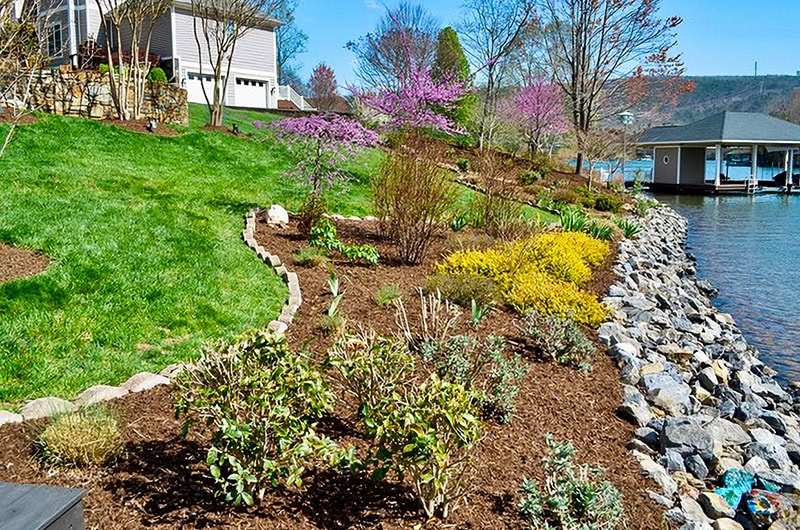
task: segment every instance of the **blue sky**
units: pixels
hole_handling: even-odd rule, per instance
[[[753,75],[755,61],[759,62],[759,74],[793,74],[800,69],[800,2],[793,0],[662,0],[662,14],[682,16],[684,20],[678,31],[678,49],[683,55],[688,75]],[[340,85],[356,82],[353,70],[353,54],[344,48],[346,43],[372,30],[383,13],[381,0],[301,0],[296,15],[298,23],[309,36],[308,51],[299,58],[303,64],[302,77],[306,80],[314,66],[323,61],[333,67]],[[422,4],[444,25],[455,25],[459,19],[460,0],[420,0]]]

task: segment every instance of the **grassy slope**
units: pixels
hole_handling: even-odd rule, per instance
[[[241,242],[242,217],[248,208],[279,202],[296,208],[301,194],[298,184],[282,175],[289,163],[280,148],[215,132],[191,130],[181,137],[157,137],[130,132],[81,119],[46,117],[40,123],[19,128],[9,151],[0,164],[0,241],[40,250],[54,259],[51,267],[41,276],[0,285],[0,401],[13,402],[50,394],[68,397],[95,383],[117,384],[138,370],[157,370],[174,361],[197,356],[201,342],[265,324],[277,314],[286,292],[282,284]],[[353,181],[331,199],[332,208],[344,214],[367,214],[367,186]],[[194,125],[203,107],[192,107]],[[365,180],[363,167],[354,166],[354,171]],[[231,118],[247,120],[234,110]],[[140,344],[154,346],[142,353]]]

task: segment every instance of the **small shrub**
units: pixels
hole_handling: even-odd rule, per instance
[[[345,323],[345,319],[339,312],[332,314],[326,314],[321,317],[318,324],[320,329],[327,335],[336,335],[344,329]]]
[[[531,157],[530,164],[530,169],[534,171],[539,172],[541,175],[546,176],[550,174],[554,168],[554,161],[548,156],[542,153],[538,153]]]
[[[576,202],[585,208],[594,208],[596,203],[597,198],[593,192],[589,188],[585,186],[578,186],[571,189],[577,197]]]
[[[456,165],[459,170],[463,173],[468,172],[471,168],[471,164],[469,160],[465,158],[461,158],[457,160]]]
[[[518,200],[518,191],[514,183],[512,176],[513,169],[507,161],[498,156],[487,153],[479,161],[482,193],[476,194],[472,202],[473,220],[478,228],[482,228],[492,237],[507,241],[531,235],[536,228],[524,219],[523,212],[524,206],[522,202]]]
[[[560,216],[560,223],[563,230],[567,232],[582,232],[587,229],[588,221],[585,214],[580,210],[576,208],[566,208],[561,211]]]
[[[556,203],[560,204],[569,205],[578,203],[580,200],[580,198],[573,189],[566,189],[560,188],[553,192],[553,199]]]
[[[376,265],[381,257],[376,247],[369,245],[342,245],[338,248],[344,258],[353,263],[364,263],[370,265]]]
[[[110,73],[110,69],[109,65],[105,63],[101,63],[98,67],[98,71],[101,75],[105,75]],[[115,73],[117,72],[117,68],[115,66],[113,69]]]
[[[659,202],[651,199],[641,199],[637,200],[635,205],[637,214],[640,217],[645,217],[650,209],[653,208],[658,207]]]
[[[592,237],[599,240],[604,241],[612,241],[614,232],[612,227],[607,225],[601,224],[595,222],[591,222],[587,228],[587,233]]]
[[[610,195],[604,195],[596,198],[594,208],[599,211],[618,213],[621,209],[624,203],[623,199],[619,197]]]
[[[486,415],[495,418],[504,423],[509,423],[515,409],[514,400],[518,392],[517,381],[527,374],[527,367],[518,355],[509,359],[504,355],[505,339],[501,337],[489,336],[482,342],[469,335],[456,335],[448,338],[447,342],[429,342],[422,345],[421,350],[424,359],[432,363],[441,378],[463,385],[467,390],[480,390],[477,402]]]
[[[405,343],[394,338],[379,336],[374,331],[361,329],[356,333],[345,334],[328,350],[327,362],[338,370],[342,378],[345,390],[357,400],[359,416],[364,417],[404,386],[409,380],[414,370],[414,361]]]
[[[309,237],[312,227],[324,218],[327,209],[327,205],[324,199],[319,194],[309,193],[303,201],[298,212],[298,228],[301,234],[305,237]]]
[[[520,172],[519,179],[522,184],[527,186],[535,184],[541,181],[545,177],[540,171],[531,169],[527,169]]]
[[[591,327],[597,327],[604,321],[607,315],[607,309],[592,294],[582,291],[572,283],[554,281],[544,274],[530,274],[521,281],[514,284],[505,295],[506,302],[517,312],[524,313],[530,310],[534,310],[547,315],[565,317],[572,315],[575,321]]]
[[[474,300],[481,307],[489,306],[496,300],[500,298],[497,287],[491,279],[476,275],[468,274],[437,273],[428,278],[427,291],[432,292],[439,291],[444,299],[463,307],[470,307]]]
[[[156,83],[166,84],[168,81],[166,74],[162,68],[158,67],[153,67],[150,71],[147,77],[149,81]]]
[[[317,464],[336,465],[344,455],[332,440],[315,432],[315,422],[333,409],[334,397],[321,375],[300,355],[291,351],[283,338],[267,332],[258,332],[231,344],[222,343],[206,351],[193,368],[184,372],[177,382],[177,407],[179,416],[184,416],[184,433],[197,421],[205,423],[212,433],[212,444],[206,460],[210,474],[217,486],[217,494],[229,502],[251,505],[263,496],[268,486],[301,487],[303,472]]]
[[[607,481],[599,482],[597,478],[603,473],[603,469],[572,463],[575,450],[572,444],[555,441],[549,433],[546,439],[549,449],[546,457],[542,460],[546,478],[542,490],[534,480],[523,480],[520,492],[522,499],[518,507],[522,516],[529,524],[532,530],[548,529],[557,530],[612,530],[625,528],[625,516],[621,493]]]
[[[533,347],[539,350],[541,354],[560,364],[575,366],[584,369],[590,368],[590,359],[595,350],[595,346],[583,333],[579,327],[570,317],[552,316],[546,316],[536,311],[527,311],[524,316],[520,328]]]
[[[314,268],[327,261],[327,257],[323,250],[313,248],[304,248],[296,251],[293,255],[293,259],[294,263],[301,267]]]
[[[353,246],[345,245],[338,240],[336,226],[330,219],[325,218],[321,218],[312,226],[309,236],[309,244],[314,247],[328,251],[337,251],[347,260],[354,263],[366,263],[372,265],[376,264],[380,258],[378,250],[374,247],[370,245]]]
[[[378,306],[383,308],[388,306],[399,300],[402,296],[399,286],[395,285],[387,285],[382,287],[381,287],[375,297],[375,301]]]
[[[396,392],[388,403],[375,409],[365,421],[368,433],[375,441],[371,460],[376,467],[373,478],[381,478],[393,469],[401,476],[409,477],[416,496],[429,519],[435,516],[445,519],[457,508],[468,491],[470,485],[465,474],[471,462],[470,458],[476,442],[480,439],[482,427],[475,404],[475,395],[461,385],[446,381],[433,374],[425,384],[402,393]]]
[[[626,218],[618,218],[616,221],[617,226],[619,227],[622,232],[624,237],[628,239],[633,239],[641,233],[643,229],[641,225],[636,221]]]
[[[98,405],[81,409],[76,412],[56,416],[37,438],[36,443],[44,461],[52,465],[85,467],[94,466],[102,466],[121,453],[123,446],[123,430],[117,415],[105,406]]]
[[[395,322],[407,344],[413,348],[425,343],[440,343],[446,340],[458,322],[459,310],[441,297],[441,293],[437,291],[426,296],[420,288],[419,292],[420,300],[420,308],[419,319],[415,319],[419,327],[413,329],[408,318],[408,314],[402,299],[397,301],[396,306]]]
[[[468,226],[469,222],[469,215],[465,213],[461,213],[453,217],[450,223],[450,227],[452,231],[457,232],[461,231]]]

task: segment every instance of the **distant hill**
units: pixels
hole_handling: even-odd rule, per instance
[[[662,107],[662,112],[674,123],[688,123],[725,110],[732,111],[773,113],[778,114],[787,106],[795,90],[800,88],[800,76],[700,76],[688,78],[698,83],[693,93],[681,97],[676,107],[672,108]]]

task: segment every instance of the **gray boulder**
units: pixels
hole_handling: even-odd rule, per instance
[[[714,440],[710,434],[701,427],[686,418],[680,418],[671,421],[667,421],[661,434],[660,439],[662,452],[672,449],[679,453],[685,459],[692,455],[699,455],[704,461],[711,461],[714,457]]]
[[[747,447],[746,454],[748,458],[758,457],[767,462],[771,469],[789,469],[792,463],[785,449],[779,445],[771,444],[754,443]]]

